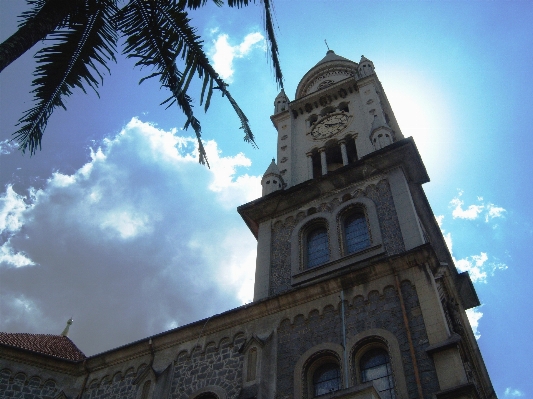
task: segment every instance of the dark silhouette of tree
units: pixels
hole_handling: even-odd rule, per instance
[[[203,50],[202,41],[190,23],[187,11],[204,6],[208,0],[26,0],[31,8],[22,14],[22,21],[17,32],[0,45],[0,72],[42,39],[51,43],[36,53],[37,65],[32,83],[35,103],[19,120],[20,129],[14,133],[22,152],[28,151],[33,155],[41,145],[41,140],[49,118],[56,107],[66,108],[63,100],[77,87],[84,91],[89,87],[98,94],[98,87],[103,81],[103,74],[110,71],[110,62],[116,62],[117,45],[120,37],[126,40],[122,51],[126,56],[137,60],[135,65],[141,68],[146,67],[154,72],[141,79],[140,83],[149,78],[158,78],[161,85],[169,90],[170,95],[163,103],[169,107],[176,103],[187,118],[184,128],[192,127],[198,140],[200,164],[207,161],[201,138],[201,124],[194,115],[191,97],[187,93],[191,80],[195,76],[202,80],[200,103],[207,112],[215,88],[228,100],[239,117],[245,140],[255,146],[254,137],[247,118],[227,89],[227,85],[214,70]],[[266,34],[276,82],[283,87],[277,44],[274,32],[270,0],[262,0]],[[239,8],[250,5],[253,0],[227,0],[227,6]],[[222,0],[212,0],[219,7],[224,4]]]

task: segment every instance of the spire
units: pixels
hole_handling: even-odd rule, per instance
[[[263,188],[262,193],[263,196],[282,189],[283,187],[283,180],[281,174],[277,165],[274,158],[273,158],[269,166],[265,172],[262,178],[261,183]]]
[[[272,158],[272,160],[269,166],[263,175],[264,177],[270,174],[279,175],[280,175],[280,172],[278,167],[275,161],[275,158]]]
[[[288,106],[289,100],[283,89],[282,89],[278,95],[276,97],[274,103],[275,107],[274,114],[277,114],[284,111],[288,110]]]
[[[375,130],[379,128],[384,127],[391,130],[390,126],[387,123],[383,118],[379,118],[378,115],[374,115],[374,119],[372,123],[371,132],[371,133],[375,131]]]
[[[360,60],[359,62],[359,66],[358,70],[361,77],[365,77],[370,75],[374,73],[374,66],[372,61],[368,59],[363,55],[362,55]]]
[[[67,324],[65,328],[61,334],[59,335],[67,337],[69,332],[69,328],[73,321],[72,316],[67,322]]]
[[[329,49],[327,52],[325,57],[318,62],[315,66],[315,67],[321,64],[332,61],[347,61],[353,63],[353,61],[347,59],[336,54],[333,50]]]

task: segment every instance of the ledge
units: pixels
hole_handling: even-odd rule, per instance
[[[320,399],[381,399],[381,397],[375,388],[372,382],[369,382],[358,385],[319,396]]]
[[[326,195],[330,195],[335,190],[344,188],[355,182],[361,182],[382,174],[398,166],[402,167],[409,182],[420,184],[428,182],[429,178],[413,139],[409,137],[398,141],[377,151],[372,152],[353,163],[340,168],[323,176],[308,180],[284,190],[279,190],[238,207],[237,210],[256,238],[260,222],[292,210],[296,209],[302,205]]]
[[[380,244],[374,246],[358,252],[324,264],[310,269],[305,270],[293,275],[291,281],[292,285],[294,286],[322,277],[327,274],[329,278],[332,272],[343,269],[347,267],[379,255],[385,252],[384,247]],[[366,266],[368,263],[363,263],[362,267]]]
[[[480,398],[478,394],[474,384],[471,382],[464,384],[460,385],[434,393],[434,397],[437,399],[456,399],[461,397],[465,397],[467,396],[474,399],[478,399]]]
[[[478,297],[468,272],[466,271],[457,275],[456,284],[460,299],[465,310],[475,307],[480,306],[481,304]]]
[[[429,355],[433,355],[433,354],[438,352],[443,351],[456,346],[462,339],[460,335],[454,333],[446,340],[436,344],[431,345],[426,348],[426,353]]]

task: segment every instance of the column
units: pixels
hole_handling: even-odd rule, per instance
[[[312,154],[313,153],[309,152],[307,154],[306,152],[307,159],[308,177],[309,179],[313,179],[314,178],[313,173],[313,165]]]
[[[327,164],[326,157],[325,148],[321,148],[319,149],[321,160],[322,175],[326,175],[327,173]]]
[[[339,142],[341,147],[341,151],[343,164],[344,166],[348,165],[348,159],[346,145],[346,141],[344,140],[340,140]]]

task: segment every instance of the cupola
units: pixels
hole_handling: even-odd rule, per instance
[[[374,114],[374,118],[370,134],[370,139],[375,149],[378,150],[387,146],[393,143],[394,139],[394,133],[392,129],[387,125],[386,121]]]
[[[273,158],[271,163],[264,174],[261,181],[262,187],[262,196],[265,196],[271,193],[283,189],[283,183],[281,175],[278,166]]]
[[[289,100],[285,93],[283,89],[282,89],[280,93],[276,96],[274,103],[275,109],[273,114],[277,114],[288,110],[288,106]]]
[[[374,67],[373,62],[369,60],[363,55],[362,55],[359,63],[358,70],[360,78],[361,78],[374,74]]]

